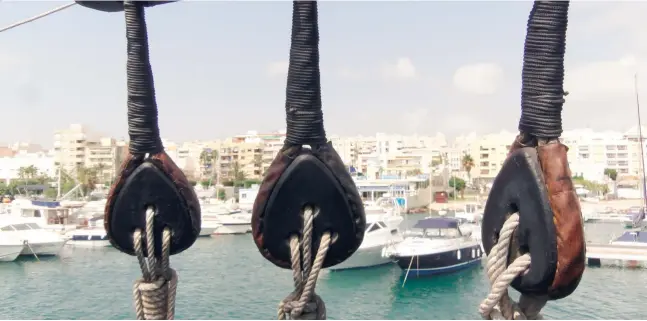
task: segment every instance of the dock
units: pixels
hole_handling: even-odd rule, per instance
[[[647,268],[647,247],[634,246],[630,245],[593,244],[586,244],[586,250],[587,264],[590,266],[615,266],[635,268]]]

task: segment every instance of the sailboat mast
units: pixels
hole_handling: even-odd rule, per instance
[[[634,86],[635,92],[637,113],[638,119],[638,129],[640,146],[641,164],[642,164],[641,169],[642,174],[643,196],[643,208],[647,206],[647,185],[645,173],[645,168],[644,145],[642,133],[641,119],[639,98],[638,89],[638,75],[636,72],[634,79]]]

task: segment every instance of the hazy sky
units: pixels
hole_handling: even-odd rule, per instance
[[[516,129],[520,108],[520,71],[526,23],[532,2],[435,2],[319,2],[321,63],[325,124],[329,134],[353,135],[379,132],[433,134],[440,131],[450,135],[472,131],[479,133]],[[291,2],[219,2],[196,1],[164,5],[147,10],[152,62],[155,77],[162,135],[176,141],[225,137],[250,130],[269,131],[284,127],[284,98],[291,23]],[[101,13],[77,5],[67,10],[0,34],[0,110],[2,117],[0,141],[30,140],[50,145],[54,131],[71,123],[83,123],[107,135],[126,137],[125,59],[126,45],[123,13]],[[571,3],[567,44],[566,88],[570,93],[564,111],[565,129],[581,127],[624,130],[636,123],[633,93],[633,72],[643,73],[640,94],[647,95],[647,2],[583,2]],[[59,6],[66,2],[0,1],[0,27]]]

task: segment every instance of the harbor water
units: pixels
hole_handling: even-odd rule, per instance
[[[0,265],[0,315],[5,319],[133,319],[132,282],[141,275],[136,259],[112,249],[76,249],[66,247],[58,258],[45,258],[40,261],[28,258]],[[200,239],[188,250],[171,258],[171,263],[179,275],[176,311],[176,319],[275,319],[277,303],[292,291],[291,272],[276,267],[261,257],[249,235],[229,235]],[[478,319],[477,306],[489,291],[482,267],[450,275],[419,279],[409,277],[404,286],[400,268],[394,265],[377,268],[331,272],[323,271],[317,286],[317,293],[325,300],[329,319]],[[641,319],[645,313],[641,301],[647,294],[647,270],[604,268],[587,268],[580,286],[574,294],[557,302],[549,302],[543,313],[551,319]],[[614,224],[587,225],[587,235],[596,235],[598,241],[607,242],[610,233],[620,233],[623,229]]]

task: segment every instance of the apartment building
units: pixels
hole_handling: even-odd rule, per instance
[[[237,175],[241,175],[248,179],[262,179],[264,165],[263,150],[265,144],[264,140],[255,132],[248,132],[247,134],[235,136],[222,142],[220,147],[219,158],[220,165],[219,172],[220,181],[235,180]]]
[[[20,151],[8,156],[0,157],[0,180],[4,180],[6,182],[21,179],[20,174],[20,168],[25,168],[33,166],[38,170],[37,176],[43,174],[54,178],[57,174],[57,169],[54,165],[54,157],[51,153],[43,152],[32,152]]]
[[[59,168],[69,173],[75,173],[79,167],[92,168],[97,170],[98,178],[103,181],[111,181],[116,175],[127,153],[126,147],[126,143],[109,137],[102,137],[80,124],[72,124],[68,128],[56,131],[54,135],[54,167]]]
[[[487,183],[492,181],[497,175],[507,156],[510,146],[517,134],[505,131],[501,131],[500,133],[484,135],[470,143],[469,155],[471,155],[474,161],[474,167],[470,173],[472,178],[479,183]]]

